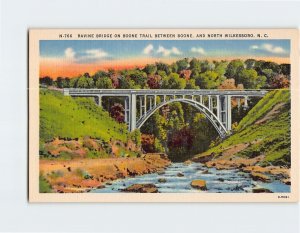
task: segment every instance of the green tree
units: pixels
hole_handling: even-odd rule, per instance
[[[147,64],[144,68],[143,70],[146,74],[151,75],[155,74],[157,70],[157,66],[153,64]]]
[[[169,65],[165,63],[160,62],[156,62],[157,71],[164,71],[167,75],[171,73],[171,71]]]
[[[193,58],[190,62],[190,68],[192,71],[196,71],[200,72],[201,70],[201,64],[199,60],[195,58]]]
[[[76,88],[77,86],[78,78],[74,78],[70,79],[70,80],[69,84],[70,88]]]
[[[244,64],[242,60],[238,59],[234,60],[233,60],[228,64],[227,69],[225,75],[228,78],[233,78],[237,80],[240,72],[244,69]],[[240,84],[237,82],[236,82],[236,84]]]
[[[239,77],[238,82],[243,84],[246,89],[258,89],[266,85],[266,77],[264,76],[258,76],[257,72],[253,69],[245,69],[240,73]]]
[[[193,79],[188,80],[186,81],[186,85],[185,89],[199,89],[199,85],[198,87],[195,83],[195,80]]]
[[[177,67],[177,72],[180,72],[181,71],[189,68],[189,62],[188,58],[184,58],[184,59],[179,60],[176,62],[178,69]]]
[[[217,72],[213,71],[207,71],[205,72],[200,74],[195,80],[195,84],[201,88],[202,89],[214,89],[218,87],[222,82],[224,79],[225,78],[221,77],[220,76]]]
[[[112,81],[109,77],[101,77],[103,78],[99,78],[96,82],[96,88],[105,89],[111,89],[113,88]]]
[[[83,76],[79,77],[79,78],[77,82],[77,87],[80,88],[93,88],[94,86],[94,82],[92,78],[86,76]]]
[[[176,73],[171,73],[170,75],[164,78],[163,77],[162,84],[162,88],[169,89],[184,89],[186,85],[186,80],[179,77],[180,76]]]

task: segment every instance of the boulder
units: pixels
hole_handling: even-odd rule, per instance
[[[151,184],[134,184],[122,190],[122,192],[141,193],[158,193],[158,191],[157,187],[153,184],[149,183]]]
[[[291,185],[291,182],[289,178],[285,178],[287,179],[283,179],[280,181],[287,185]]]
[[[157,173],[158,175],[162,175],[165,174],[165,171],[163,170],[158,170]]]
[[[190,160],[188,160],[184,162],[184,165],[188,165],[192,164],[192,161]]]
[[[250,175],[251,178],[256,181],[269,182],[271,182],[271,180],[268,176],[261,173],[253,172],[251,172]]]
[[[255,188],[251,191],[254,193],[274,193],[270,190],[265,188]]]
[[[178,173],[177,174],[178,177],[183,177],[184,175],[184,174],[180,172]]]
[[[203,190],[207,190],[206,183],[206,181],[204,180],[193,180],[191,183],[191,185],[193,188]]]
[[[168,181],[164,178],[159,178],[158,181],[160,183],[166,183]]]
[[[201,173],[204,174],[211,174],[213,173],[209,172],[209,170],[205,170]]]

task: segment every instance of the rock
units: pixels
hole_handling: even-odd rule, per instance
[[[193,188],[203,190],[207,190],[206,183],[206,181],[204,180],[193,180],[191,183],[191,185]]]
[[[158,191],[157,187],[153,184],[149,183],[151,184],[134,184],[122,190],[122,192],[126,192],[139,193],[158,193]]]
[[[104,185],[100,185],[96,187],[98,188],[96,189],[101,189],[106,187]]]
[[[283,179],[280,181],[287,185],[291,185],[291,183],[290,179],[286,178],[288,179]]]
[[[70,173],[71,171],[71,167],[68,167],[67,169]]]
[[[210,170],[205,170],[201,173],[204,174],[210,174],[212,173],[208,171]]]
[[[162,175],[165,174],[165,171],[163,170],[158,170],[157,173],[158,175]]]
[[[222,178],[218,178],[218,181],[223,182],[224,182],[224,179]]]
[[[168,181],[164,178],[159,178],[158,181],[160,183],[166,183]]]
[[[256,181],[269,182],[271,182],[270,178],[268,176],[261,173],[253,172],[251,172],[250,175],[251,178]]]
[[[265,188],[255,188],[251,191],[254,193],[274,193],[270,190]]]
[[[109,186],[113,184],[111,182],[107,182],[106,185],[110,185]]]
[[[188,165],[192,164],[192,161],[188,160],[184,162],[184,165]]]
[[[212,160],[215,155],[214,153],[209,154],[211,155],[207,155],[193,158],[192,160],[193,162],[204,163],[208,162],[208,161]]]
[[[184,175],[184,174],[180,172],[178,173],[177,174],[178,177],[183,177]]]

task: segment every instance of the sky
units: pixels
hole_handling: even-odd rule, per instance
[[[87,72],[92,74],[99,70],[105,70],[112,68],[117,70],[127,68],[142,67],[146,64],[161,61],[169,64],[179,59],[187,57],[191,58],[195,57],[200,59],[217,60],[225,59],[230,60],[239,58],[244,59],[252,58],[278,62],[279,63],[289,63],[290,49],[290,40],[40,40],[40,77],[49,76],[55,79],[57,76],[66,77],[74,77]]]

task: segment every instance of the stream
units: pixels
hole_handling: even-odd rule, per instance
[[[265,188],[275,193],[283,193],[290,192],[290,186],[274,179],[271,183],[266,183],[259,181],[255,181],[251,179],[248,173],[241,172],[238,170],[218,170],[214,168],[208,168],[199,163],[193,163],[188,165],[183,163],[173,163],[168,167],[166,168],[164,174],[153,173],[139,176],[122,179],[111,182],[111,184],[105,186],[105,188],[92,190],[91,192],[98,193],[115,193],[133,184],[140,184],[151,183],[156,185],[160,193],[178,193],[199,192],[222,193],[237,193],[252,192],[252,188]],[[207,191],[203,191],[192,188],[190,184],[192,180],[196,180],[197,179],[201,179],[206,181]],[[165,179],[166,183],[160,183],[158,179]],[[184,174],[178,177],[178,173]]]

